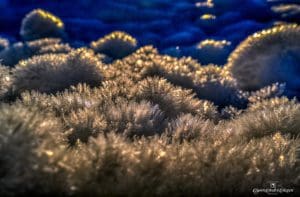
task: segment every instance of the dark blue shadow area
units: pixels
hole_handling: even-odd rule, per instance
[[[86,44],[112,31],[118,30],[125,31],[138,39],[140,45],[152,44],[157,47],[162,51],[171,51],[166,49],[178,47],[191,49],[203,40],[207,39],[226,40],[231,42],[230,50],[235,48],[236,45],[250,34],[257,31],[270,26],[276,21],[299,22],[300,18],[299,16],[300,10],[299,1],[242,0],[215,0],[211,2],[207,1],[191,0],[71,0],[43,0],[39,1],[35,0],[0,0],[0,7],[1,11],[0,20],[0,36],[5,37],[11,40],[20,40],[19,31],[22,19],[30,11],[37,8],[41,8],[51,12],[61,18],[65,24],[66,31],[71,42]],[[277,7],[286,4],[290,4],[294,5],[292,8],[284,10]],[[222,59],[211,63],[224,63],[226,55]],[[177,56],[188,55],[185,53],[177,52]],[[229,50],[225,54],[229,54]]]

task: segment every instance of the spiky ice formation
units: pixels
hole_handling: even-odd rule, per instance
[[[168,82],[164,79],[155,77],[156,78],[147,78],[137,84],[137,89],[133,89],[136,91],[135,95],[137,100],[146,100],[152,102],[150,103],[158,104],[161,110],[165,113],[168,118],[175,118],[183,113],[189,113],[195,115],[197,114],[200,117],[204,119],[216,119],[217,115],[216,105],[215,107],[212,102],[197,99],[195,94],[190,90],[184,89],[178,86],[175,86]]]
[[[61,151],[65,145],[62,129],[60,122],[50,115],[40,113],[33,107],[29,108],[21,105],[1,105],[0,108],[0,162],[0,175],[0,192],[2,196],[21,195],[27,192],[30,193],[47,193],[51,190],[56,190],[58,191],[63,188],[57,182],[59,176],[54,175],[59,172],[58,167],[54,164],[56,160],[62,152]],[[40,187],[39,191],[35,190]]]

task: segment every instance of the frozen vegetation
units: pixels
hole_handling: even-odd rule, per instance
[[[20,42],[8,36],[0,39],[0,196],[113,196],[117,195],[144,196],[253,196],[252,188],[262,188],[270,181],[278,181],[282,187],[294,189],[292,195],[299,196],[300,176],[300,74],[300,27],[295,20],[297,0],[291,8],[277,7],[285,5],[281,1],[245,0],[248,11],[237,5],[234,12],[228,12],[232,7],[239,4],[240,0],[199,2],[193,1],[178,1],[170,12],[164,13],[159,9],[167,9],[173,1],[119,0],[109,2],[103,1],[103,5],[99,7],[99,1],[76,1],[75,2],[84,9],[91,9],[90,13],[98,13],[101,20],[113,23],[129,23],[134,16],[143,22],[140,35],[121,29],[101,32],[98,36],[89,36],[94,39],[74,38],[76,27],[78,36],[88,28],[102,22],[84,22],[79,19],[68,19],[67,15],[73,16],[71,9],[67,9],[62,19],[51,12],[40,9],[30,11],[19,24]],[[196,16],[178,15],[178,20],[183,20],[187,17],[197,17],[194,22],[202,27],[198,31],[186,23],[187,31],[161,39],[168,32],[160,33],[157,44],[149,45],[147,40],[156,36],[151,34],[150,27],[155,31],[167,31],[169,20],[152,21],[164,14],[175,20],[172,13],[183,12],[189,9],[202,9],[201,17]],[[289,11],[286,22],[274,23],[269,18],[280,18],[285,9]],[[0,6],[6,6],[10,9],[23,3],[13,1],[0,1]],[[117,8],[120,12],[115,15],[104,10],[105,6]],[[221,36],[209,38],[212,34],[227,34],[228,40]],[[226,25],[216,32],[214,23]],[[244,18],[243,22],[233,19],[242,14]],[[23,4],[28,6],[35,1],[26,0]],[[258,15],[249,20],[256,8]],[[258,12],[271,6],[270,12]],[[184,50],[175,46],[185,46]],[[276,15],[272,10],[281,13]],[[210,22],[200,20],[216,20]],[[141,38],[150,34],[149,38]],[[138,8],[145,9],[143,13]]]

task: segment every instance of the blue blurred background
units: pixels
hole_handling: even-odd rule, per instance
[[[202,60],[204,64],[211,63],[220,64],[224,64],[228,55],[236,46],[239,43],[250,34],[262,29],[272,26],[276,23],[289,22],[300,23],[300,0],[210,0],[206,1],[192,0],[0,0],[0,7],[1,11],[0,20],[0,36],[7,38],[13,42],[20,40],[19,32],[22,19],[27,13],[36,8],[41,8],[51,12],[61,18],[65,24],[65,28],[69,38],[69,42],[80,43],[83,45],[95,40],[112,31],[121,30],[126,32],[137,38],[139,45],[151,44],[158,48],[163,53],[179,56],[190,55]],[[219,54],[220,59],[201,58],[201,50],[195,51],[195,46],[205,39],[212,39],[220,41],[227,41],[222,50],[215,52]]]

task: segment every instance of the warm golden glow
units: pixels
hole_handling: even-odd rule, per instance
[[[211,14],[205,14],[200,17],[202,20],[211,20],[216,19],[216,16]]]
[[[95,42],[93,42],[90,44],[94,47],[95,47],[100,44],[102,44],[110,40],[122,40],[122,41],[130,43],[132,45],[136,46],[137,44],[137,40],[131,36],[124,32],[120,31],[116,31],[114,32],[113,32],[109,34]]]
[[[57,17],[50,13],[46,11],[39,9],[37,10],[37,14],[38,14],[42,17],[46,19],[50,20],[56,24],[59,28],[63,28],[64,26],[63,22]]]
[[[49,150],[45,150],[45,154],[50,157],[54,155],[54,152]]]
[[[197,49],[198,47],[199,49],[209,46],[210,46],[218,48],[224,48],[222,47],[231,45],[231,42],[224,40],[219,41],[211,39],[206,39],[208,40],[204,40],[197,45]]]
[[[286,158],[282,155],[280,155],[279,159],[282,163],[284,160]]]

